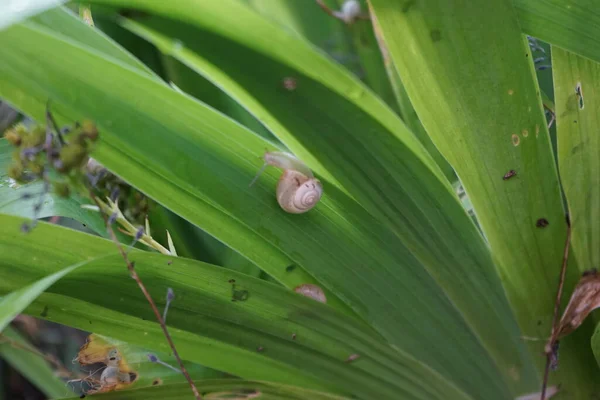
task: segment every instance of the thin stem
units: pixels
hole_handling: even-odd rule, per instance
[[[325,4],[324,4],[323,0],[316,0],[317,3],[328,15],[333,16],[335,17],[333,11]]]
[[[569,253],[571,237],[571,226],[569,218],[567,216],[567,236],[563,253],[563,257],[559,281],[555,303],[552,324],[552,329],[550,338],[545,348],[546,357],[546,361],[542,386],[541,395],[541,400],[545,400],[546,390],[548,384],[549,372],[554,350],[558,332],[558,325],[559,321],[558,318],[562,294],[563,291]]]
[[[203,400],[199,392],[184,365],[178,353],[169,333],[166,325],[159,311],[150,294],[141,280],[135,269],[134,264],[129,260],[126,252],[121,244],[118,240],[107,217],[104,213],[100,213],[107,226],[107,229],[111,238],[117,247],[126,264],[132,278],[135,280],[151,307],[167,341],[179,365],[182,372],[189,384],[196,399],[199,400]],[[99,208],[103,208],[102,207],[90,190],[90,196]]]

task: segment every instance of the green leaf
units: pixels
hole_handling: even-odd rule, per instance
[[[467,4],[461,1],[435,0],[424,2],[407,2],[399,0],[373,0],[372,3],[394,62],[403,81],[414,106],[427,131],[438,148],[456,170],[474,207],[483,232],[488,240],[508,294],[524,334],[530,337],[547,337],[550,328],[557,281],[560,269],[566,229],[558,180],[529,50],[524,41],[512,7],[504,1],[478,1]],[[576,339],[569,338],[560,344],[571,350],[561,349],[561,369],[557,374],[577,398],[587,396],[596,371],[590,367],[590,358],[578,348]],[[531,342],[530,349],[538,366],[543,369],[543,341]],[[524,391],[534,391],[536,379],[532,374],[520,387]],[[545,228],[535,227],[538,218],[546,218],[551,224]],[[572,267],[569,274],[569,283],[575,283],[576,273]],[[506,180],[502,177],[511,170],[517,171],[515,177]]]
[[[434,144],[421,123],[404,87],[397,70],[393,64],[393,60],[390,57],[385,41],[382,36],[380,28],[377,23],[376,16],[372,12],[371,18],[375,32],[384,61],[385,68],[392,88],[403,120],[407,126],[416,136],[436,162],[450,183],[454,184],[458,180],[452,167],[441,154]]]
[[[2,12],[0,15],[0,30],[7,28],[9,26],[34,15],[57,6],[65,2],[67,0],[35,0],[31,1],[15,0],[5,0],[2,5]]]
[[[542,1],[532,0],[513,0],[519,19],[519,23],[523,32],[543,40],[553,45],[596,61],[600,61],[600,44],[597,39],[600,34],[600,16],[597,12],[597,3],[586,0],[571,0],[567,2],[560,0],[546,0]]]
[[[317,400],[347,400],[348,398],[298,387],[263,381],[249,381],[228,379],[220,380],[200,380],[195,382],[202,396],[207,399],[222,400],[249,400],[256,398],[263,400],[302,400],[306,399]],[[186,384],[173,384],[137,390],[120,391],[94,395],[94,399],[137,400],[160,400],[164,399],[175,400],[188,400],[191,396],[190,385]]]
[[[600,247],[598,243],[600,236],[600,169],[600,138],[598,134],[598,126],[600,126],[600,64],[557,48],[553,48],[552,55],[554,74],[558,141],[558,159],[562,186],[567,200],[572,227],[572,248],[581,270],[595,268],[600,265]],[[576,89],[579,85],[583,96],[578,95]]]
[[[101,130],[101,143],[95,155],[105,165],[167,207],[231,246],[290,288],[299,284],[315,282],[327,288],[328,305],[344,309],[335,296],[339,296],[389,341],[475,393],[490,393],[490,382],[494,382],[493,395],[500,398],[508,392],[504,381],[496,379],[501,370],[526,380],[530,366],[486,245],[448,185],[442,182],[440,173],[431,170],[418,141],[410,145],[400,142],[381,120],[375,120],[348,101],[317,83],[302,79],[308,95],[325,109],[333,102],[341,104],[333,109],[343,118],[326,121],[339,129],[297,132],[335,170],[372,211],[382,206],[391,215],[405,242],[384,228],[360,205],[323,179],[328,193],[315,209],[303,216],[282,213],[273,197],[276,176],[269,170],[252,190],[247,187],[260,165],[259,157],[270,144],[208,108],[154,80],[74,44],[70,40],[31,24],[15,27],[1,35],[0,51],[5,62],[0,65],[0,92],[33,115],[41,116],[46,98],[50,94],[59,110],[75,119],[84,116],[95,120]],[[411,136],[396,116],[392,116],[401,134]],[[389,110],[378,102],[384,121]],[[306,58],[315,61],[312,48]],[[341,153],[337,144],[348,142]],[[358,111],[357,118],[342,119]],[[441,351],[448,352],[445,358],[438,357]],[[31,64],[33,54],[39,62]],[[318,279],[307,276],[307,270]]]
[[[363,322],[335,311],[328,306],[267,282],[233,271],[186,259],[139,251],[134,249],[129,254],[141,279],[161,309],[164,305],[164,295],[170,286],[175,294],[167,319],[170,332],[182,358],[249,379],[267,380],[367,398],[396,399],[469,399],[437,373],[403,352],[391,348]],[[84,269],[75,271],[61,280],[27,310],[36,315],[46,306],[46,318],[67,325],[89,330],[160,352],[168,352],[168,346],[143,295],[132,280],[121,257],[117,255],[89,263]],[[28,281],[52,272],[65,263],[108,252],[115,247],[110,241],[41,222],[25,241],[14,234],[22,220],[9,216],[0,216],[3,228],[0,232],[0,250],[4,256],[0,260],[0,292],[6,292],[23,285]],[[233,301],[234,290],[247,290],[247,301]],[[360,356],[351,363],[345,362],[352,353]]]
[[[24,287],[18,289],[16,288],[10,293],[4,295],[0,300],[0,331],[7,327],[10,322],[19,314],[24,310],[41,294],[60,279],[66,275],[79,267],[89,263],[91,260],[81,262],[77,263],[58,271]],[[12,235],[22,239],[23,234],[15,235],[21,229],[19,228],[13,230]],[[14,253],[17,253],[16,249],[12,249]],[[7,247],[5,250],[9,250]]]
[[[4,360],[14,368],[29,381],[50,398],[63,398],[72,395],[72,392],[64,381],[60,380],[44,358],[33,346],[14,329],[8,326],[2,332],[0,336],[0,358]]]
[[[129,66],[149,75],[154,76],[153,72],[143,63],[122,48],[101,31],[87,25],[65,7],[59,7],[40,14],[31,19],[38,24],[52,29],[57,32],[69,37],[69,38],[110,56]]]
[[[264,85],[274,76],[286,76],[286,69],[268,59],[216,36],[209,36],[203,31],[195,31],[179,22],[149,18],[144,20],[144,25],[152,26],[153,30],[138,29],[142,25],[131,22],[125,23],[140,33],[151,37],[162,50],[181,58],[206,76],[219,81],[222,87],[239,89],[239,82],[244,82],[246,94],[252,94],[252,101],[260,97],[270,111],[291,126],[298,126],[292,131],[295,136],[288,141],[285,131],[275,131],[279,138],[296,153],[304,154],[306,147],[296,148],[298,139],[323,161],[350,192],[360,202],[377,215],[382,211],[388,213],[382,219],[389,221],[419,260],[419,268],[425,267],[439,282],[453,302],[458,304],[465,318],[487,346],[495,347],[494,355],[501,359],[507,356],[504,346],[497,346],[498,340],[505,340],[516,333],[499,335],[504,339],[497,338],[498,332],[480,324],[489,314],[479,299],[484,298],[497,303],[491,308],[508,310],[501,293],[497,299],[466,292],[465,285],[477,291],[472,285],[461,283],[456,271],[461,268],[478,271],[486,276],[479,281],[490,285],[486,293],[494,293],[499,287],[493,265],[481,237],[456,200],[455,196],[435,177],[414,159],[415,155],[390,138],[371,121],[361,121],[359,111],[348,106],[333,107],[345,100],[295,74],[299,84],[296,90],[286,96],[283,90],[277,98],[270,85]],[[438,215],[441,206],[450,217],[438,222],[435,228],[428,224],[432,215]],[[462,255],[450,254],[466,245],[473,248],[468,261]],[[446,242],[456,239],[457,243],[432,249],[428,243],[438,240]],[[184,41],[176,42],[157,33],[158,29]],[[306,122],[320,113],[325,114],[309,126]],[[395,156],[378,160],[373,154],[390,154]],[[440,261],[451,263],[458,259],[462,260],[451,267],[440,265]],[[254,105],[243,97],[236,97],[250,108]],[[448,227],[448,231],[437,237],[441,225]],[[450,374],[459,374],[458,370],[441,366]],[[340,142],[344,142],[344,153],[336,151]],[[194,41],[184,39],[203,35],[203,39]],[[415,238],[437,236],[425,242]],[[439,364],[439,359],[427,358],[434,365]],[[476,263],[478,267],[468,268],[466,263]],[[337,128],[323,130],[323,126],[331,125]],[[432,205],[432,198],[444,198]],[[334,112],[339,116],[334,121],[330,118]],[[477,300],[466,300],[471,295],[477,296]],[[497,326],[512,326],[504,321]],[[361,132],[369,131],[368,140]],[[421,197],[424,190],[432,194]],[[515,365],[514,361],[506,361],[506,365]],[[379,147],[383,142],[386,146],[386,151]],[[438,255],[432,258],[432,252],[439,251]],[[397,162],[396,155],[406,164]],[[427,214],[424,209],[436,209]],[[481,318],[473,317],[480,311]],[[272,33],[268,37],[281,36]],[[409,223],[398,224],[408,219]],[[349,115],[357,116],[350,120]]]

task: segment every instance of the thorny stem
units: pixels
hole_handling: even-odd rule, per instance
[[[551,336],[545,347],[546,360],[540,400],[545,400],[546,391],[548,380],[551,362],[554,356],[553,354],[558,332],[558,317],[566,273],[571,237],[571,225],[568,215],[567,218],[567,236],[566,238],[560,275],[553,315]]]
[[[196,399],[201,400],[203,399],[185,367],[178,353],[162,317],[150,294],[135,270],[134,264],[130,261],[125,250],[117,238],[112,227],[108,222],[108,218],[104,213],[100,212],[101,215],[107,225],[107,229],[111,238],[117,247],[126,264],[132,278],[135,280],[151,307],[167,341],[179,365],[182,372],[189,384]],[[99,208],[102,208],[99,202],[90,190],[90,196]]]

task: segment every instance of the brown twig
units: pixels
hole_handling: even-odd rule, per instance
[[[561,269],[554,310],[551,335],[545,347],[546,361],[542,386],[541,393],[541,400],[545,400],[546,391],[549,376],[550,366],[555,355],[553,354],[556,350],[555,344],[557,340],[560,304],[563,290],[566,273],[571,237],[571,225],[568,215],[567,217],[567,235],[564,249]]]
[[[189,384],[196,399],[201,400],[203,399],[185,367],[178,353],[162,317],[150,294],[135,270],[134,264],[130,261],[124,248],[117,238],[107,216],[102,211],[100,213],[106,224],[109,235],[118,248],[121,255],[126,263],[128,269],[132,278],[135,280],[151,307],[167,341],[179,365],[182,372]],[[102,208],[95,195],[90,190],[90,197],[95,202],[99,209],[103,209]]]
[[[333,10],[326,5],[323,1],[324,0],[316,0],[317,3],[328,15],[333,16],[334,16]]]

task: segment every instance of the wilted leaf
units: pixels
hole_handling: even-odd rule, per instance
[[[575,288],[567,306],[560,321],[557,329],[552,336],[557,339],[565,336],[569,334],[579,327],[585,319],[592,311],[600,306],[600,277],[595,269],[585,272]]]

